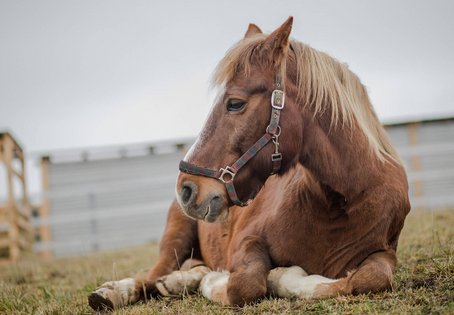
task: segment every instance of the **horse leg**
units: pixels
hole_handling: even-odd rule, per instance
[[[157,262],[149,271],[145,279],[140,279],[128,278],[118,281],[112,281],[106,282],[88,296],[89,305],[95,310],[108,309],[115,309],[126,305],[135,303],[142,299],[146,299],[150,297],[159,295],[159,291],[156,287],[156,283],[157,279],[178,269],[179,263],[191,256],[191,252],[197,244],[197,225],[196,221],[189,218],[184,215],[175,200],[170,207],[168,214],[166,226],[163,237],[160,243],[159,257]]]
[[[156,288],[162,296],[182,296],[196,292],[202,279],[207,273],[211,271],[201,260],[191,259],[187,259],[180,269],[169,274],[161,277],[156,280]]]
[[[276,268],[271,271],[268,277],[268,288],[271,293],[279,297],[295,297],[307,299],[316,299],[333,297],[338,295],[357,294],[383,291],[391,288],[393,274],[395,269],[396,261],[396,256],[394,250],[380,252],[374,253],[364,260],[356,270],[348,273],[346,277],[339,279],[331,279],[316,275],[312,275],[308,276],[300,267],[295,266],[287,268]]]
[[[231,272],[210,272],[203,278],[200,284],[200,290],[203,295],[210,300],[227,305],[232,305],[241,306],[256,301],[267,293],[267,283],[266,278],[271,266],[267,252],[259,237],[249,236],[242,241],[239,248],[232,257]]]

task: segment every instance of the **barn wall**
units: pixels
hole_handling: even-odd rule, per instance
[[[179,161],[183,155],[180,150],[160,154],[144,154],[137,156],[94,159],[60,162],[52,162],[48,164],[48,216],[35,219],[35,226],[50,226],[50,236],[36,243],[35,250],[52,253],[57,256],[77,255],[83,253],[129,246],[159,240],[164,228],[167,210],[174,196],[174,187]],[[431,208],[454,207],[454,120],[432,122],[403,124],[387,126],[390,137],[405,164],[408,173],[411,200],[413,209],[418,207]]]
[[[35,248],[39,251],[52,251],[55,256],[75,255],[88,252],[136,245],[158,240],[163,232],[167,210],[174,196],[174,186],[177,174],[178,164],[183,154],[177,151],[172,153],[89,161],[49,163],[49,185],[48,202],[50,215],[46,218],[41,217],[34,220],[35,226],[46,225],[50,226],[51,242],[37,242]]]
[[[392,141],[403,161],[406,168],[410,187],[410,195],[412,208],[423,208],[434,209],[439,208],[454,207],[454,120],[445,120],[443,121],[437,121],[388,126],[387,129]]]

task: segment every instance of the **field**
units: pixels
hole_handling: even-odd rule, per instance
[[[194,313],[211,314],[363,314],[454,314],[454,210],[412,213],[408,218],[400,240],[398,253],[399,263],[393,291],[376,294],[342,297],[319,301],[268,299],[257,304],[241,308],[228,308],[210,303],[201,296],[189,296],[178,299],[167,299],[155,300],[118,310],[113,314],[190,314]],[[0,314],[93,314],[87,303],[87,295],[97,286],[108,280],[132,276],[142,272],[157,259],[157,245],[149,245],[113,252],[95,254],[77,258],[57,259],[47,262],[43,262],[31,256],[17,265],[0,265]]]

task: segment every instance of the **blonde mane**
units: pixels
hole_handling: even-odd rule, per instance
[[[400,162],[399,158],[388,137],[377,117],[369,99],[367,92],[357,76],[345,65],[325,53],[316,50],[307,45],[291,39],[290,46],[294,53],[296,60],[290,60],[291,55],[287,58],[288,62],[296,63],[296,70],[298,94],[297,101],[305,106],[313,107],[314,115],[320,115],[327,110],[331,110],[331,126],[335,127],[340,123],[351,128],[355,121],[369,143],[371,149],[378,159],[384,161],[389,159]],[[230,49],[226,55],[219,63],[214,73],[213,80],[214,85],[223,85],[232,80],[239,71],[243,71],[248,76],[251,70],[254,51],[263,44],[266,35],[259,34],[252,37],[243,39]]]

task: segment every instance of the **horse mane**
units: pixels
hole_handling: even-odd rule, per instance
[[[331,110],[331,127],[336,127],[340,122],[342,127],[352,127],[355,121],[366,138],[371,149],[377,158],[382,161],[391,160],[401,163],[399,158],[377,116],[369,99],[366,89],[355,74],[349,70],[346,64],[341,63],[332,57],[307,45],[292,39],[290,43],[290,48],[294,54],[289,53],[286,62],[289,68],[293,65],[296,69],[296,85],[298,89],[297,99],[298,103],[313,107],[314,115],[321,115],[327,110]],[[213,85],[223,86],[230,81],[242,70],[247,77],[254,64],[253,55],[262,45],[268,35],[258,34],[251,37],[244,38],[231,48],[217,66],[213,75]],[[266,58],[262,62],[269,62]],[[271,64],[264,64],[265,67]]]

